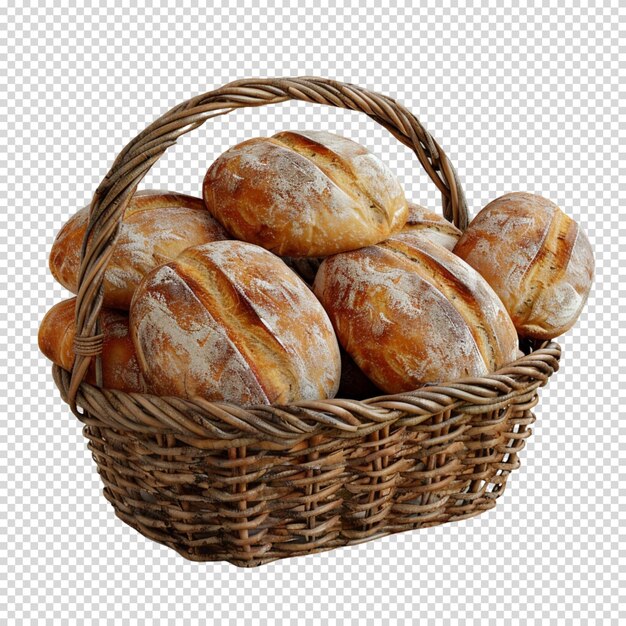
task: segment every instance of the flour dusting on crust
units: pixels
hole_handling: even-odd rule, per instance
[[[401,227],[406,218],[406,201],[399,183],[388,169],[361,146],[343,138],[329,139],[329,134],[283,132],[269,138],[252,139],[241,143],[221,155],[208,171],[204,181],[203,192],[208,209],[236,238],[261,245],[279,255],[290,256],[323,256],[378,242]],[[325,145],[318,135],[323,135]]]
[[[454,251],[482,274],[501,298],[512,317],[520,335],[546,339],[556,337],[571,327],[580,313],[588,296],[593,273],[593,258],[586,238],[571,220],[552,202],[542,197],[526,193],[511,193],[494,200],[481,211],[460,239]]]
[[[381,388],[389,392],[406,391],[428,382],[452,379],[471,374],[480,375],[486,372],[485,364],[469,329],[459,314],[441,292],[411,269],[410,263],[376,246],[330,257],[323,262],[315,280],[314,291],[329,312],[341,343],[363,371]],[[454,346],[454,358],[450,358],[450,346]]]
[[[337,391],[340,375],[340,359],[338,346],[331,323],[324,309],[304,282],[277,257],[260,247],[240,242],[212,242],[211,244],[194,248],[194,258],[204,257],[217,265],[233,286],[244,294],[245,298],[265,327],[284,349],[289,357],[289,365],[293,371],[298,389],[293,390],[294,397],[305,399],[319,399],[333,396]]]
[[[226,400],[243,403],[267,403],[267,398],[249,367],[223,330],[195,297],[189,288],[168,264],[158,269],[143,282],[132,307],[133,332],[141,366],[151,384],[162,394],[181,395],[181,389],[187,397],[200,396],[210,400]]]
[[[228,234],[222,227],[206,210],[201,199],[174,193],[149,190],[135,194],[126,210],[114,247],[113,254],[104,275],[104,305],[118,308],[128,308],[134,291],[144,275],[156,267],[177,257],[186,247],[228,238]],[[54,275],[66,287],[76,293],[80,260],[80,249],[88,223],[89,205],[74,215],[59,232],[51,253],[51,265]]]

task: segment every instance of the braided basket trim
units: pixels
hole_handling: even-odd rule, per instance
[[[445,411],[463,415],[485,413],[534,397],[537,391],[559,367],[560,347],[553,341],[491,375],[479,378],[469,378],[443,385],[427,386],[409,393],[381,396],[362,401],[338,399],[296,402],[285,405],[263,405],[246,407],[224,402],[209,402],[202,399],[187,400],[176,397],[164,397],[105,389],[84,383],[79,388],[78,403],[87,412],[78,414],[84,423],[89,423],[89,415],[94,415],[113,428],[125,431],[170,433],[192,445],[202,446],[202,440],[211,441],[214,447],[239,447],[260,439],[281,447],[293,445],[324,430],[341,439],[365,436],[393,423],[399,426],[416,426]],[[64,400],[68,400],[70,388],[70,373],[55,365],[52,372]]]

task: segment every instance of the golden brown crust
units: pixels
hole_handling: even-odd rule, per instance
[[[241,286],[231,280],[209,255],[202,255],[201,251],[191,250],[184,257],[177,260],[176,269],[193,292],[212,315],[216,322],[224,331],[250,368],[267,398],[273,398],[275,402],[286,402],[287,390],[296,388],[297,382],[289,366],[289,354],[256,312],[254,306]]]
[[[210,241],[225,239],[230,236],[207,212],[202,199],[176,193],[147,190],[135,194],[126,210],[118,238],[115,243],[113,255],[105,273],[104,282],[104,305],[113,308],[128,309],[134,290],[144,275],[157,266],[172,260],[187,247]],[[56,280],[73,293],[77,293],[77,281],[80,263],[80,252],[88,221],[88,205],[76,213],[60,230],[53,245],[49,261],[51,271]]]
[[[339,349],[328,317],[307,286],[278,258],[260,247],[236,241],[213,243],[188,249],[173,262],[159,268],[146,277],[138,289],[131,308],[132,332],[146,377],[175,395],[191,397],[198,395],[210,400],[227,400],[243,404],[281,403],[302,399],[317,399],[333,396],[337,390],[340,373]]]
[[[155,269],[145,277],[138,287],[131,305],[131,333],[137,352],[140,367],[146,378],[158,394],[191,397],[197,396],[212,400],[224,400],[236,397],[244,404],[268,403],[268,399],[253,371],[227,335],[188,284],[175,261]]]
[[[76,299],[72,298],[58,303],[48,310],[41,322],[38,333],[38,342],[40,351],[52,362],[68,370],[72,368],[74,360],[73,342],[75,334],[74,322],[75,318],[75,305]]]
[[[129,332],[129,321],[127,315],[119,311],[102,309],[100,316],[100,325],[104,338],[102,357],[103,388],[118,389],[129,393],[133,392],[146,393],[148,389],[139,368],[134,347]],[[38,336],[39,348],[48,359],[67,370],[72,370],[75,358],[74,346],[75,330],[75,307],[76,299],[72,298],[58,303],[47,312],[40,325]],[[86,376],[86,382],[96,385],[95,360],[92,360]]]
[[[456,255],[429,240],[423,240],[418,243],[412,238],[402,234],[397,237],[381,244],[408,256],[416,264],[414,269],[451,301],[466,323],[479,349],[487,368],[492,371],[514,359],[518,345],[518,337],[509,315],[500,299],[482,276]]]
[[[80,254],[82,242],[87,226],[89,211],[90,207],[86,206],[73,215],[61,228],[55,238],[49,257],[49,268],[53,276],[60,284],[73,293],[77,293],[78,289],[77,281],[80,263]]]
[[[466,376],[482,375],[517,357],[517,339],[512,324],[496,296],[472,270],[457,259],[449,251],[425,241],[421,250],[413,244],[398,237],[379,245],[329,257],[322,263],[315,280],[314,291],[329,313],[341,344],[367,376],[381,389],[390,393],[408,391],[429,382],[452,380]],[[473,327],[496,323],[495,331]]]
[[[209,212],[239,239],[257,244],[284,256],[323,256],[379,242],[400,229],[405,223],[408,211],[405,197],[398,182],[388,169],[362,146],[338,136],[322,132],[293,132],[287,131],[270,138],[256,138],[238,144],[221,155],[208,170],[203,183],[203,196]]]
[[[384,224],[392,231],[398,230],[398,216],[394,213],[390,214],[386,206],[388,198],[382,194],[374,192],[371,179],[362,179],[358,168],[360,163],[359,158],[371,156],[367,150],[362,146],[338,136],[333,142],[324,141],[329,133],[283,131],[273,136],[269,141],[289,148],[308,159],[339,187],[345,191],[358,207],[370,207],[372,220],[380,224]]]
[[[444,247],[449,250],[453,249],[462,233],[459,229],[443,217],[430,211],[424,207],[415,203],[408,202],[408,218],[406,223],[399,234],[410,234],[411,238],[415,237],[416,244],[423,240],[427,239]]]
[[[526,193],[511,193],[492,201],[477,215],[454,249],[454,253],[464,259],[484,276],[503,301],[513,320],[520,336],[542,339],[554,338],[573,326],[585,303],[592,283],[594,267],[593,254],[587,238],[580,228],[553,203],[542,197]]]

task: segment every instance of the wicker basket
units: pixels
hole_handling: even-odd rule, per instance
[[[53,375],[62,395],[80,420],[104,485],[104,493],[123,522],[194,561],[224,560],[246,568],[286,557],[309,554],[405,531],[464,519],[492,508],[504,490],[509,473],[519,467],[518,455],[531,431],[538,390],[557,369],[561,350],[555,342],[524,345],[526,355],[492,375],[421,388],[410,393],[382,396],[362,401],[340,399],[299,402],[282,406],[243,407],[227,403],[122,393],[81,382],[93,357],[99,373],[102,339],[96,322],[102,302],[102,280],[126,205],[147,171],[178,138],[211,118],[241,108],[282,102],[292,99],[362,111],[412,149],[442,195],[444,216],[463,229],[467,226],[466,204],[456,173],[441,148],[410,112],[392,99],[349,84],[309,78],[239,80],[178,105],[147,128],[122,151],[94,195],[82,257],[76,311],[76,358],[72,373],[55,366]]]

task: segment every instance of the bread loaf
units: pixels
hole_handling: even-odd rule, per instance
[[[518,342],[514,327],[503,305],[484,279],[473,269],[446,249],[427,240],[418,243],[409,235],[398,235],[384,243],[326,258],[318,270],[313,289],[329,314],[341,344],[367,376],[381,389],[390,393],[409,391],[425,383],[447,381],[469,376],[480,376],[516,359]]]
[[[577,223],[562,212],[557,205],[540,196],[519,192],[505,195],[493,201],[483,208],[471,223],[454,248],[454,252],[482,274],[503,301],[520,336],[538,339],[551,339],[569,330],[577,320],[589,295],[594,273],[594,257],[589,241]]]
[[[236,238],[262,246],[282,256],[324,256],[376,243],[385,239],[404,225],[407,217],[407,202],[399,182],[384,164],[360,145],[343,137],[322,131],[285,131],[268,138],[254,138],[234,146],[219,157],[208,170],[204,180],[203,195],[208,211]]]
[[[175,193],[158,191],[143,191],[135,194],[127,207],[111,260],[106,270],[104,280],[104,306],[128,310],[134,290],[144,275],[155,267],[175,258],[185,248],[202,243],[229,238],[225,230],[208,214],[201,199]],[[62,228],[55,239],[50,256],[50,269],[56,280],[73,293],[77,293],[77,282],[80,263],[80,250],[88,223],[89,209],[88,205],[76,213]]]
[[[143,374],[159,394],[230,401],[242,404],[282,403],[303,399],[319,399],[333,396],[337,391],[340,374],[340,359],[337,341],[327,314],[305,283],[276,256],[258,246],[236,241],[224,241],[188,248],[175,260],[156,269],[146,276],[136,291],[131,307],[131,330]]]
[[[405,225],[400,232],[415,237],[417,243],[426,238],[450,250],[453,249],[462,233],[459,229],[443,217],[433,212],[420,205],[410,202],[408,204],[408,219]]]
[[[128,392],[144,393],[148,391],[144,378],[140,372],[133,344],[130,336],[128,315],[121,311],[102,309],[99,316],[100,330],[104,335],[102,358],[102,369],[103,387]],[[75,331],[75,307],[76,299],[72,298],[58,303],[49,310],[43,319],[39,328],[38,341],[41,352],[54,363],[67,370],[72,370],[75,358],[74,345]],[[96,384],[95,359],[92,360],[85,379],[90,384]]]

